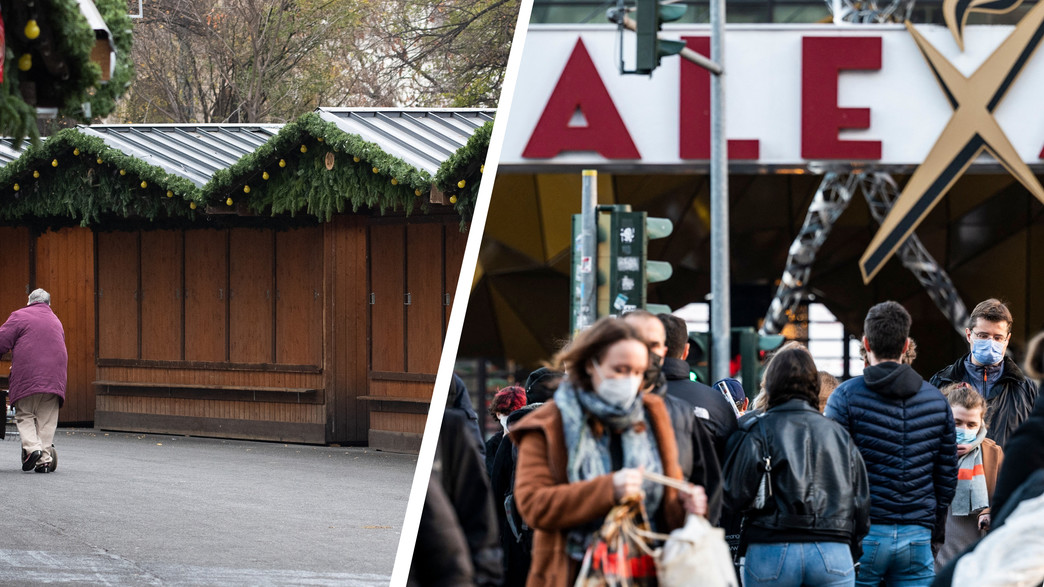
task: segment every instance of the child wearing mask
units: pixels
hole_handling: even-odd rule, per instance
[[[990,527],[990,507],[998,473],[1004,458],[1002,449],[993,441],[986,438],[987,424],[984,419],[986,412],[986,402],[982,395],[966,382],[959,382],[944,387],[940,390],[946,396],[954,417],[958,458],[958,483],[955,497],[946,518],[945,543],[941,545],[935,559],[936,572],[970,544],[982,536]]]

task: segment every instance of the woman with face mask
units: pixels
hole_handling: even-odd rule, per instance
[[[986,533],[991,524],[990,506],[999,470],[1004,460],[1003,450],[993,441],[986,437],[987,431],[985,419],[987,408],[986,400],[969,383],[961,382],[943,387],[941,391],[946,397],[953,413],[958,454],[958,482],[956,494],[950,505],[946,521],[945,541],[940,547],[935,559],[937,573],[953,558]]]
[[[664,533],[683,525],[685,512],[706,515],[706,494],[695,485],[690,492],[680,492],[643,478],[642,471],[682,479],[671,422],[661,397],[638,393],[649,362],[649,348],[633,327],[620,319],[604,318],[579,335],[554,358],[555,368],[562,368],[567,374],[551,401],[513,425],[509,435],[519,448],[514,497],[523,519],[534,529],[532,560],[527,586],[571,586],[578,574],[584,554],[611,508],[626,496],[641,495],[654,530]]]

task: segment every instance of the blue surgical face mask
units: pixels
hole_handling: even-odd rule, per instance
[[[973,337],[972,342],[972,357],[979,363],[985,365],[993,365],[999,363],[1003,358],[1006,345],[1004,342],[998,342],[991,339],[981,340]]]
[[[956,444],[970,444],[975,441],[977,434],[977,430],[971,430],[964,428],[959,427],[955,428],[956,436]]]

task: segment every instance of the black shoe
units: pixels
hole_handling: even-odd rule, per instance
[[[45,463],[35,466],[35,473],[49,473],[53,471],[52,463]]]
[[[22,466],[22,470],[27,472],[28,471],[33,470],[42,455],[42,453],[39,449],[29,454],[23,459]]]
[[[50,452],[52,459],[50,463],[50,472],[56,471],[58,460],[56,451],[54,446],[52,443],[50,450]]]

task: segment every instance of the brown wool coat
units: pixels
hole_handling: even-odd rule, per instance
[[[983,451],[983,464],[984,474],[987,486],[988,501],[992,504],[994,491],[996,483],[998,472],[1003,462],[1004,456],[1003,449],[992,440],[987,438],[980,445]],[[989,513],[991,508],[987,508],[981,513]]]
[[[611,474],[580,482],[569,483],[567,477],[567,456],[561,414],[552,400],[520,420],[511,430],[511,436],[518,448],[514,495],[520,513],[534,532],[532,560],[526,586],[572,586],[580,567],[566,555],[566,537],[569,529],[588,522],[604,518],[615,504]],[[668,413],[662,399],[646,393],[643,398],[660,452],[665,475],[682,480],[682,472],[677,460],[677,449]],[[665,486],[662,509],[667,532],[684,524],[685,514],[676,490]]]

